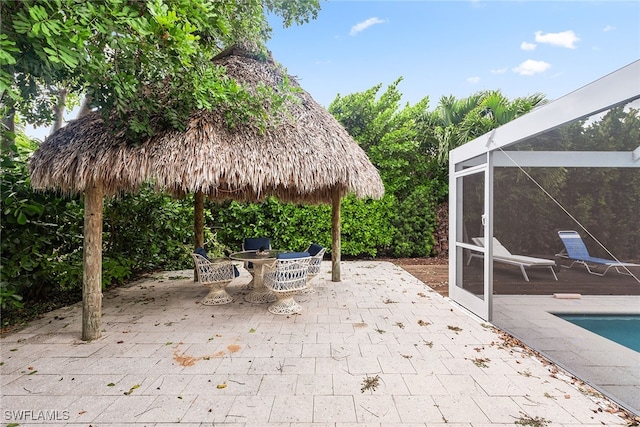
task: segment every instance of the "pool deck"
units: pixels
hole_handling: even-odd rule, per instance
[[[599,390],[613,400],[637,414],[640,414],[640,353],[557,317],[552,313],[609,314],[640,314],[640,296],[617,296],[597,295],[583,296],[579,299],[559,299],[548,296],[499,295],[494,297],[494,317],[492,323],[499,327],[541,353],[550,360]]]
[[[272,315],[264,304],[251,304],[243,301],[250,275],[245,271],[229,286],[235,302],[215,307],[198,304],[208,291],[193,281],[193,270],[162,273],[104,293],[103,304],[103,336],[91,342],[81,342],[82,305],[78,304],[55,311],[0,339],[0,380],[3,423],[20,425],[163,426],[178,424],[182,426],[223,425],[230,427],[253,426],[301,427],[320,426],[345,427],[443,426],[455,427],[513,426],[515,422],[549,421],[549,426],[625,426],[628,420],[617,405],[503,335],[436,292],[398,266],[388,262],[358,261],[341,263],[342,283],[330,282],[330,262],[324,262],[321,273],[312,282],[318,293],[296,297],[304,311],[298,315]]]

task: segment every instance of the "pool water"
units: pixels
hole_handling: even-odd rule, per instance
[[[640,352],[640,315],[603,315],[581,314],[555,314],[559,317],[574,324],[615,342],[627,347],[637,352]]]

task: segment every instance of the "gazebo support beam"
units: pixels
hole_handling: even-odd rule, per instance
[[[84,233],[83,256],[83,311],[82,340],[89,341],[101,337],[102,327],[102,238],[103,206],[103,190],[102,183],[98,182],[88,186],[84,199]]]
[[[341,280],[340,264],[341,260],[341,200],[339,188],[337,185],[332,192],[332,249],[331,253],[332,257],[332,282],[340,282]]]
[[[201,190],[195,193],[194,200],[194,250],[199,247],[205,248],[204,247],[204,194]],[[194,281],[198,281],[197,273],[197,269],[194,268]]]

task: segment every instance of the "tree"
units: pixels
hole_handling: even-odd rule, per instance
[[[241,1],[187,0],[108,0],[97,2],[88,2],[73,0],[27,0],[18,2],[1,2],[2,32],[0,39],[0,94],[3,122],[10,131],[16,111],[34,125],[50,124],[54,117],[54,108],[63,92],[88,95],[92,106],[100,109],[116,127],[125,127],[133,140],[164,127],[180,128],[186,116],[194,109],[208,109],[221,106],[244,113],[241,117],[261,117],[261,103],[246,104],[251,95],[225,77],[224,71],[212,65],[211,58],[233,42],[250,42],[261,48],[270,31],[265,14],[272,13],[282,17],[284,26],[306,22],[317,15],[320,0],[245,0]]]
[[[442,97],[436,109],[427,117],[427,121],[431,124],[433,132],[432,137],[435,141],[438,160],[443,167],[448,164],[448,155],[449,151],[474,139],[530,111],[534,108],[545,103],[545,97],[541,94],[536,94],[525,97],[520,97],[511,101],[499,91],[482,91],[462,99],[457,99],[452,96]]]
[[[427,111],[429,100],[427,96],[412,106],[408,104],[400,108],[401,94],[397,87],[402,80],[402,76],[393,83],[377,98],[382,85],[379,84],[363,92],[352,94],[342,97],[338,94],[330,105],[329,110],[366,152],[373,164],[379,169],[387,192],[403,200],[411,192],[415,185],[424,179],[424,169],[426,153],[422,150],[423,144],[422,134],[418,132],[417,121]]]

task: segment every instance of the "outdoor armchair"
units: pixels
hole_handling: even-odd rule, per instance
[[[210,260],[203,248],[197,248],[195,253],[192,254],[199,283],[210,288],[209,292],[201,302],[204,305],[218,305],[230,303],[234,299],[226,292],[226,287],[236,276],[236,272],[231,261],[221,258]]]
[[[302,309],[300,305],[294,300],[294,296],[307,286],[307,275],[310,259],[309,253],[305,252],[278,253],[276,261],[269,265],[265,265],[264,276],[264,286],[275,294],[277,300],[267,309],[274,314],[294,314],[299,313]]]
[[[320,270],[322,260],[327,249],[315,243],[311,243],[311,245],[307,248],[305,252],[309,253],[310,257],[309,266],[307,274],[307,285],[304,289],[300,291],[300,294],[311,294],[316,292],[314,288],[310,284],[311,280],[316,277]]]
[[[271,244],[270,238],[266,237],[259,237],[255,238],[245,238],[242,245],[242,251],[251,251],[268,250],[272,249]],[[246,261],[244,264],[244,268],[251,273],[252,277],[254,273],[253,267],[253,263]]]

